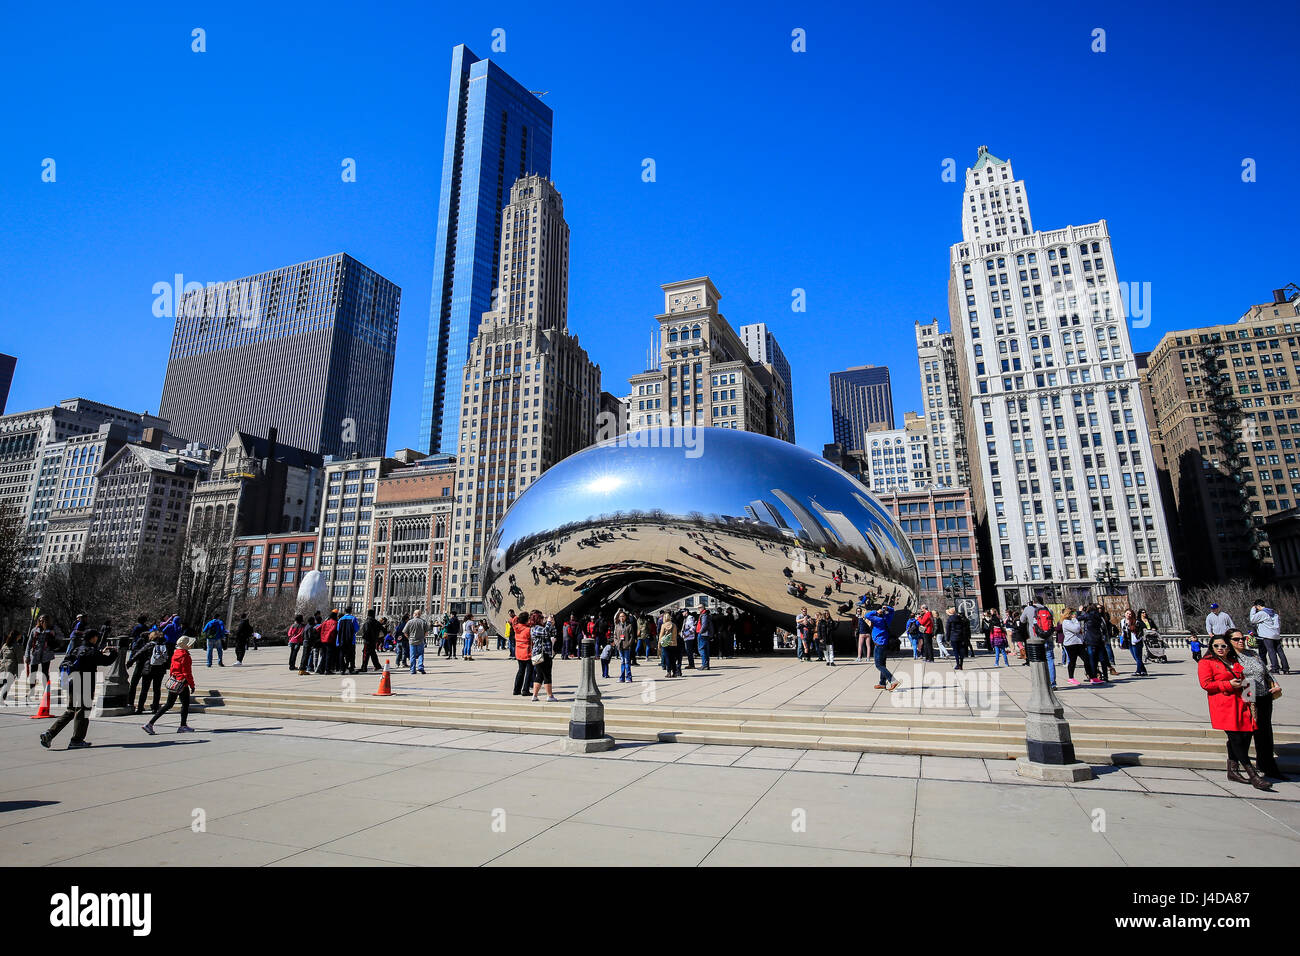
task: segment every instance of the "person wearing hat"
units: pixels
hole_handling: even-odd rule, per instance
[[[183,636],[178,640],[165,681],[168,694],[166,702],[142,728],[149,735],[155,735],[154,723],[174,705],[177,698],[181,698],[181,718],[177,733],[188,733],[194,730],[187,724],[191,694],[195,688],[191,656],[188,649],[196,642],[192,636]]]
[[[1219,603],[1211,603],[1210,611],[1205,620],[1207,634],[1211,639],[1224,636],[1236,626],[1231,616],[1220,609]]]

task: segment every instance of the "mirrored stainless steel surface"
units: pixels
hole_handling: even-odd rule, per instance
[[[731,429],[676,427],[629,433],[580,451],[549,469],[517,499],[503,517],[484,566],[481,591],[490,620],[501,633],[511,609],[536,609],[559,616],[588,613],[609,602],[632,609],[654,609],[697,592],[788,624],[801,608],[836,612],[865,592],[871,603],[888,603],[901,612],[917,605],[917,565],[909,544],[896,521],[863,485],[837,467],[803,448],[758,434]],[[844,576],[839,588],[832,579],[837,570]]]

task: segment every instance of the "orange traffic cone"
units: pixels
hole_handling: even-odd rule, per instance
[[[378,690],[371,696],[393,696],[393,692],[391,688],[391,681],[389,664],[386,660]]]
[[[51,702],[50,687],[48,680],[45,685],[45,690],[36,714],[30,716],[30,719],[52,718],[54,716],[51,712],[50,706]]]

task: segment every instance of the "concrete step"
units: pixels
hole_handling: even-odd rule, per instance
[[[913,736],[930,730],[946,736],[958,731],[983,737],[994,735],[1021,738],[1024,732],[1024,720],[995,720],[946,715],[806,713],[634,707],[613,704],[607,707],[607,715],[629,724],[643,720],[661,728],[666,725],[688,729],[731,731],[740,729],[829,736],[858,734],[868,726],[873,734]],[[530,701],[451,701],[403,697],[379,698],[363,695],[345,702],[340,695],[244,691],[203,697],[202,702],[212,706],[259,702],[288,706],[327,705],[333,713],[454,717],[517,720],[521,711],[531,713],[561,710],[567,716],[570,704],[534,703]],[[1110,746],[1138,740],[1169,744],[1170,749],[1180,746],[1223,748],[1223,736],[1218,730],[1193,724],[1126,723],[1118,721],[1075,722],[1071,723],[1073,738]],[[1279,744],[1300,743],[1299,731],[1278,730],[1275,736]]]
[[[742,746],[1010,759],[1024,754],[1023,725],[1016,731],[996,729],[977,723],[978,733],[957,725],[946,728],[878,726],[860,717],[856,727],[736,719],[728,722],[712,711],[708,721],[689,721],[651,710],[629,715],[613,707],[607,711],[607,730],[618,739]],[[424,701],[409,707],[401,703],[346,702],[328,695],[313,695],[316,699],[240,699],[245,695],[222,695],[194,708],[240,716],[364,723],[389,726],[555,735],[567,733],[569,704],[500,704],[489,706],[474,702],[452,707],[435,707]],[[1196,739],[1150,733],[1142,735],[1117,735],[1108,727],[1103,734],[1074,733],[1076,751],[1081,759],[1093,763],[1220,769],[1224,762],[1222,738]],[[1281,758],[1284,769],[1300,770],[1300,759]],[[1150,726],[1149,731],[1169,729]]]

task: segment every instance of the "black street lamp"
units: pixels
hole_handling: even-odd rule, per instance
[[[1120,578],[1118,570],[1108,562],[1097,572],[1097,583],[1103,589],[1105,594],[1113,594],[1118,593],[1118,585]]]

